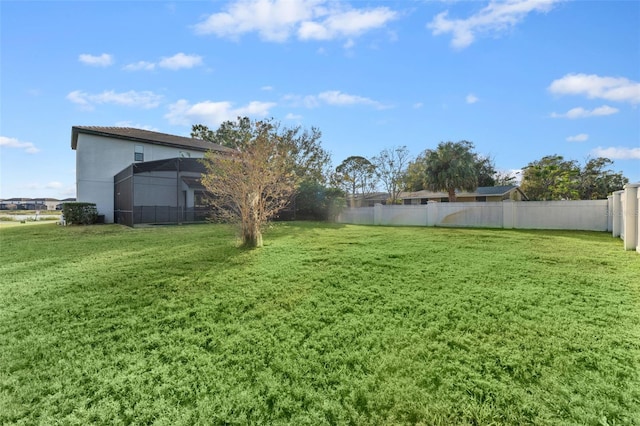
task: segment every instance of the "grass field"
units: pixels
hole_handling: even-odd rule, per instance
[[[265,248],[253,250],[236,249],[233,230],[220,225],[202,225],[130,229],[112,225],[65,228],[52,224],[0,228],[0,424],[311,424],[443,424],[640,425],[640,255],[623,251],[621,242],[605,233],[343,226],[310,223],[277,224],[265,237]]]

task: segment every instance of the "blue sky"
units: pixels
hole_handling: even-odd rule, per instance
[[[443,141],[471,140],[479,153],[491,156],[500,170],[516,170],[546,155],[557,154],[583,163],[588,157],[607,156],[632,181],[640,181],[640,1],[597,1],[513,0],[505,2],[483,1],[392,1],[246,0],[170,2],[142,1],[0,2],[1,49],[0,54],[0,197],[75,197],[75,152],[70,149],[71,125],[139,127],[188,137],[192,124],[202,123],[214,128],[222,121],[245,115],[255,118],[273,117],[288,126],[318,127],[323,133],[322,146],[331,152],[335,166],[350,155],[374,156],[385,148],[406,145],[413,157]]]

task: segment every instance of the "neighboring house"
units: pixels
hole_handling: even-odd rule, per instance
[[[52,198],[12,198],[10,199],[6,199],[0,200],[0,210],[55,210],[60,201]]]
[[[511,200],[516,201],[526,201],[528,199],[518,186],[508,185],[509,186],[478,187],[475,192],[456,191],[456,202],[485,202]],[[449,202],[448,195],[446,192],[435,192],[423,190],[412,192],[401,192],[398,198],[402,204],[411,205],[427,204],[429,202]],[[361,197],[356,196],[356,201],[355,205],[359,207],[370,207],[376,204],[386,204],[390,196],[386,193],[380,192]]]
[[[172,212],[166,221],[179,222],[186,218],[176,214],[183,214],[190,208],[194,208],[198,200],[198,192],[203,190],[198,180],[203,169],[197,159],[203,158],[207,151],[230,152],[229,148],[198,139],[191,138],[132,128],[85,126],[72,126],[71,148],[76,151],[76,185],[78,202],[95,202],[99,215],[103,215],[106,223],[120,222],[130,225],[141,222],[134,219],[134,207],[160,207]],[[158,219],[157,215],[147,219]],[[157,222],[164,222],[164,216]]]
[[[503,186],[479,187],[474,192],[460,191],[456,190],[456,202],[496,202],[508,200],[517,201],[524,201],[529,200],[518,186],[512,185]],[[449,202],[447,192],[434,192],[426,191],[408,192],[402,192],[399,197],[405,205],[421,204],[425,204],[429,201]]]

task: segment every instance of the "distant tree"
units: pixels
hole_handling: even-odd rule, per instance
[[[493,186],[497,183],[495,177],[496,173],[495,166],[493,160],[489,157],[485,157],[478,154],[474,154],[475,158],[475,163],[476,173],[478,181],[477,186],[482,187]]]
[[[403,181],[406,173],[406,169],[410,159],[410,154],[406,146],[386,148],[377,156],[373,158],[373,163],[376,168],[376,172],[385,189],[390,196],[390,204],[396,204],[398,199],[399,194],[403,188]]]
[[[478,186],[478,175],[479,167],[477,166],[478,156],[473,151],[474,146],[472,142],[463,140],[458,142],[441,142],[435,150],[427,150],[424,155],[425,169],[425,183],[426,189],[433,191],[446,191],[450,202],[456,201],[456,189],[474,191]]]
[[[429,151],[430,150],[426,150],[417,156],[414,160],[409,162],[405,171],[403,178],[403,187],[405,191],[420,191],[426,189],[426,157]]]
[[[321,131],[313,126],[310,131],[299,126],[291,128],[281,128],[280,123],[270,120],[261,122],[269,125],[278,135],[280,150],[286,150],[288,164],[291,170],[300,181],[309,180],[324,184],[328,182],[331,159],[330,154],[321,147]],[[206,125],[198,124],[192,126],[191,136],[200,139],[219,144],[234,149],[241,149],[254,135],[254,123],[247,117],[238,117],[236,121],[224,121],[217,130],[211,131]]]
[[[467,161],[472,161],[472,166],[476,179],[476,184],[467,187],[473,187],[474,191],[479,186],[494,186],[496,183],[496,173],[495,166],[492,159],[473,152],[473,143],[466,141],[461,141],[456,143],[450,142],[440,144],[437,150],[428,149],[416,157],[416,159],[408,164],[403,181],[404,189],[408,191],[417,191],[431,188],[427,181],[430,177],[427,173],[427,167],[430,159],[433,167],[434,153],[440,151],[440,160],[445,162],[442,165],[446,164],[447,158],[444,154],[448,152],[452,155],[462,155]],[[440,190],[450,191],[443,186]],[[452,164],[459,164],[452,158]],[[463,187],[454,189],[454,198],[455,196],[455,189],[465,189]]]
[[[517,178],[515,174],[508,172],[501,172],[499,171],[494,174],[494,186],[503,186],[516,185],[517,181]]]
[[[208,126],[201,124],[196,124],[192,126],[191,137],[211,142],[234,149],[237,149],[244,145],[253,135],[253,124],[248,117],[238,117],[236,121],[226,121],[222,123],[217,130],[213,131]]]
[[[289,155],[290,149],[286,137],[270,122],[255,121],[250,123],[248,128],[239,129],[236,138],[231,138],[236,150],[228,155],[221,155],[209,150],[203,161],[207,171],[202,177],[202,184],[211,195],[210,202],[218,218],[239,223],[243,246],[260,247],[263,243],[262,231],[265,224],[279,213],[289,204],[296,189],[298,178],[293,172]]]
[[[337,188],[326,187],[317,182],[306,180],[300,184],[295,198],[296,208],[296,219],[311,220],[333,220],[337,215],[345,207],[345,201],[344,192]]]
[[[374,192],[377,185],[376,169],[374,164],[366,158],[359,156],[351,156],[346,159],[337,167],[333,176],[334,184],[350,196],[352,208],[354,205],[356,194],[361,194],[363,197]]]
[[[549,155],[528,164],[523,170],[521,188],[530,200],[571,200],[580,198],[580,193],[578,187],[581,172],[578,163],[572,160],[565,160],[561,155]]]
[[[608,195],[615,191],[623,189],[624,185],[628,183],[628,178],[624,177],[621,173],[616,173],[606,168],[614,163],[610,159],[602,157],[592,159],[588,159],[585,165],[581,168],[578,185],[579,198],[584,200],[599,199],[606,199]]]

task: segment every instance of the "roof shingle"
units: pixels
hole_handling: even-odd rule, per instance
[[[121,127],[79,126],[72,126],[71,148],[75,150],[77,146],[78,136],[80,133],[128,140],[175,147],[184,148],[205,152],[211,150],[223,152],[229,152],[233,150],[223,146],[199,139],[179,136],[135,128]]]

